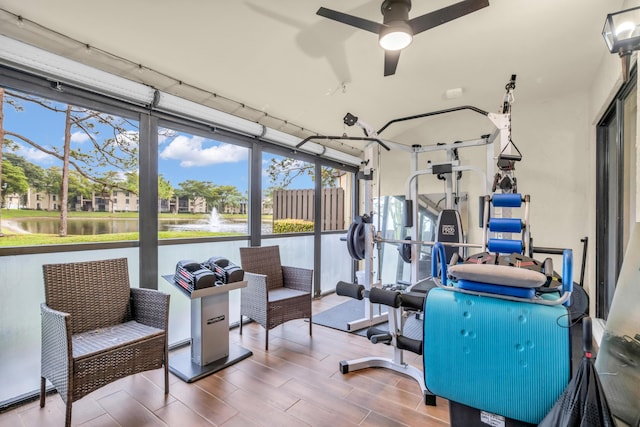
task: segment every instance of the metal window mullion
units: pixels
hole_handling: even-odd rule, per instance
[[[249,224],[249,242],[250,246],[260,246],[262,237],[261,222],[261,216],[262,208],[261,204],[262,186],[262,147],[257,141],[253,141],[252,148],[250,154],[249,177],[249,204],[248,208]]]
[[[322,183],[322,162],[316,161],[314,166],[315,180],[314,213],[314,289],[313,293],[314,297],[320,297],[321,293],[321,282],[322,260],[321,254],[322,248],[322,244],[321,240],[322,236],[323,211],[322,206],[322,192],[323,188]]]
[[[157,289],[158,285],[158,162],[158,119],[148,114],[141,114],[139,130],[139,195],[139,240],[140,244],[139,251],[139,276],[141,288]]]

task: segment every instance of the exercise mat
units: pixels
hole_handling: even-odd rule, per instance
[[[353,332],[348,330],[348,323],[360,319],[364,317],[364,308],[365,300],[360,300],[350,299],[345,302],[317,314],[313,315],[312,322],[319,325],[347,332]]]
[[[323,326],[347,332],[357,332],[364,331],[366,336],[366,328],[354,331],[348,329],[348,323],[354,321],[364,318],[365,310],[365,305],[363,305],[369,301],[363,300],[348,299],[347,301],[336,306],[314,315],[312,319],[313,323]],[[374,313],[378,315],[378,305],[374,305]]]
[[[313,323],[323,326],[347,332],[351,332],[361,336],[366,336],[367,327],[354,331],[348,330],[348,323],[352,321],[358,320],[364,317],[364,300],[358,300],[350,299],[339,305],[326,310],[313,316]],[[409,338],[421,340],[423,335],[422,328],[422,321],[415,318],[416,317],[412,315],[407,318],[404,329],[404,335]],[[388,330],[388,322],[384,322],[374,326],[383,330]]]

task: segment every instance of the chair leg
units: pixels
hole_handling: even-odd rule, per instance
[[[309,321],[309,335],[312,336],[312,319],[310,316]]]
[[[242,335],[243,323],[243,316],[241,313],[240,317],[239,332],[240,335]]]
[[[164,372],[164,379],[165,395],[169,394],[169,378],[168,357],[168,352],[166,347],[165,349],[165,353]]]
[[[40,399],[40,406],[42,409],[45,405],[46,382],[46,381],[44,377],[41,377]]]
[[[265,328],[265,351],[268,351],[268,339],[269,333],[268,329]]]
[[[68,401],[66,407],[66,412],[65,427],[71,427],[71,422],[72,406],[72,402],[70,401]]]

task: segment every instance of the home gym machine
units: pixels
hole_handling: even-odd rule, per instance
[[[349,331],[370,327],[366,335],[374,343],[384,343],[394,347],[393,358],[371,357],[339,362],[342,374],[370,367],[384,367],[414,378],[419,383],[427,405],[435,405],[435,396],[426,388],[422,371],[406,363],[403,356],[404,349],[422,356],[423,342],[403,336],[405,320],[414,313],[422,311],[427,289],[423,292],[414,292],[423,281],[419,278],[419,254],[421,245],[433,246],[436,242],[418,240],[418,230],[419,208],[412,203],[418,196],[418,177],[422,175],[437,175],[445,180],[445,208],[455,210],[458,204],[458,174],[464,171],[475,171],[484,176],[482,190],[484,195],[497,181],[501,189],[509,183],[515,183],[513,176],[514,162],[520,160],[519,153],[512,155],[511,126],[511,106],[516,75],[512,75],[511,79],[507,85],[501,113],[495,114],[470,106],[463,106],[392,120],[376,131],[357,117],[349,113],[343,118],[346,126],[358,125],[364,131],[365,137],[331,136],[313,136],[300,141],[297,148],[310,140],[319,139],[368,141],[358,177],[365,182],[364,214],[356,218],[349,228],[346,239],[348,250],[354,260],[364,261],[364,283],[357,284],[341,282],[336,285],[336,293],[361,300],[366,298],[364,318],[349,323]],[[411,173],[406,182],[405,211],[405,226],[411,229],[410,239],[400,240],[383,239],[378,228],[377,234],[373,225],[373,177],[376,172],[379,192],[380,166],[380,147],[388,151],[394,148],[411,154],[410,167]],[[424,147],[420,145],[408,146],[379,138],[380,134],[392,124],[405,121],[455,112],[469,110],[486,116],[497,129],[491,134],[483,135],[477,139]],[[411,278],[409,287],[403,292],[383,289],[380,280],[380,268],[378,268],[378,280],[373,280],[374,246],[380,251],[380,244],[385,242],[403,245],[403,258],[411,263]],[[460,148],[486,146],[486,172],[476,167],[460,165],[457,153]],[[463,247],[483,247],[463,242],[461,226],[457,223],[446,224],[446,234],[455,234],[455,238],[441,243],[456,251]],[[429,163],[425,169],[418,168],[418,154],[444,150],[447,157],[447,162],[436,164]],[[498,137],[500,141],[500,154],[498,158],[499,174],[493,175],[495,159],[493,144]],[[373,304],[382,304],[388,307],[387,315],[373,315]],[[390,323],[388,331],[377,329],[374,325],[386,320]],[[439,230],[445,228],[440,224]]]

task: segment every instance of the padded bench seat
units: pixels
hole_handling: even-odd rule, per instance
[[[268,294],[268,302],[274,302],[284,300],[291,298],[300,297],[310,297],[308,292],[301,291],[294,289],[283,287],[281,288],[271,289]]]
[[[90,357],[93,355],[101,353],[106,350],[116,349],[133,344],[135,342],[157,338],[161,347],[164,337],[164,331],[160,329],[142,324],[132,320],[121,324],[106,328],[102,328],[73,335],[72,338],[73,358],[80,358]]]

